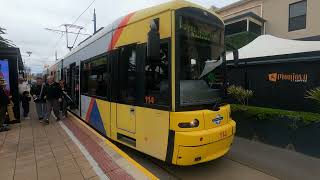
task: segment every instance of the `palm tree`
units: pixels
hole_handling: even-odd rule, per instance
[[[4,28],[0,27],[0,48],[7,47],[13,47],[14,46],[11,41],[2,37],[1,34],[6,34],[5,30],[6,32],[6,29]]]
[[[316,102],[320,103],[320,87],[318,87],[313,89],[312,89],[308,91],[307,90],[307,94],[305,98],[311,99],[316,101]]]

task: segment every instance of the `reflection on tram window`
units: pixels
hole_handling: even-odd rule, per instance
[[[119,79],[121,83],[120,84],[120,101],[126,103],[131,102],[129,103],[134,103],[136,99],[136,45],[131,45],[123,47],[120,49],[119,66]]]
[[[106,72],[107,66],[107,61],[106,57],[103,57],[83,63],[82,70],[82,80],[81,82],[82,92],[89,95],[94,96],[103,97],[107,97],[107,90],[106,90],[108,79],[108,73]]]
[[[160,59],[158,62],[150,61],[150,59],[146,58],[145,69],[145,79],[146,83],[145,88],[145,103],[150,104],[164,105],[168,105],[169,103],[168,98],[169,100],[169,83],[168,79],[169,67],[169,48],[168,43],[162,43],[160,47]]]
[[[206,23],[202,23],[193,18],[180,16],[179,21],[179,27],[177,31],[178,43],[180,50],[179,58],[180,64],[179,78],[180,88],[180,106],[193,106],[207,104],[211,104],[217,101],[217,100],[221,95],[223,89],[222,86],[215,89],[212,85],[213,83],[218,84],[220,82],[209,82],[208,77],[201,77],[207,61],[217,60],[221,59],[219,57],[223,50],[223,42],[222,38],[223,30]],[[216,69],[213,73],[218,73]]]

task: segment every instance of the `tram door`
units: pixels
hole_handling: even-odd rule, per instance
[[[71,93],[71,96],[74,102],[74,105],[72,109],[78,110],[79,108],[79,66],[75,66],[77,65],[74,63],[70,65],[70,72],[69,81]]]
[[[117,128],[133,134],[135,134],[136,130],[136,109],[135,105],[136,101],[136,83],[137,85],[136,78],[136,45],[131,45],[127,46],[121,48],[119,54],[119,83],[119,98],[119,102],[121,102],[117,104]]]

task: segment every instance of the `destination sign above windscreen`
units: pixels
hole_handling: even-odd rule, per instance
[[[220,43],[220,39],[222,30],[220,30],[217,28],[211,25],[199,22],[199,21],[194,19],[183,17],[180,18],[179,28],[182,30],[184,30],[185,34],[186,35],[192,38],[209,41],[217,43]]]

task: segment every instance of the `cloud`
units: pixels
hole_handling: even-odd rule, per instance
[[[57,51],[59,57],[61,57],[67,53],[66,42],[65,37],[60,38],[61,34],[56,33],[44,30],[46,28],[59,29],[63,30],[62,24],[74,22],[77,17],[88,7],[92,0],[13,0],[0,0],[1,7],[0,16],[0,26],[6,28],[8,34],[4,36],[11,40],[19,47],[27,66],[31,67],[33,72],[42,72],[43,68],[45,64],[53,64],[55,61],[55,51]],[[91,34],[93,30],[93,25],[92,20],[93,8],[96,8],[97,16],[97,26],[102,27],[107,25],[119,17],[134,11],[162,3],[169,0],[118,0],[114,1],[108,0],[96,0],[92,7],[85,12],[76,24],[86,28],[81,32]],[[238,0],[191,0],[191,1],[207,7],[214,5],[218,7],[237,1]],[[78,43],[85,39],[88,36],[79,36],[77,43]],[[26,51],[33,51],[31,57],[26,57]],[[71,35],[69,38],[72,44],[75,37]]]

